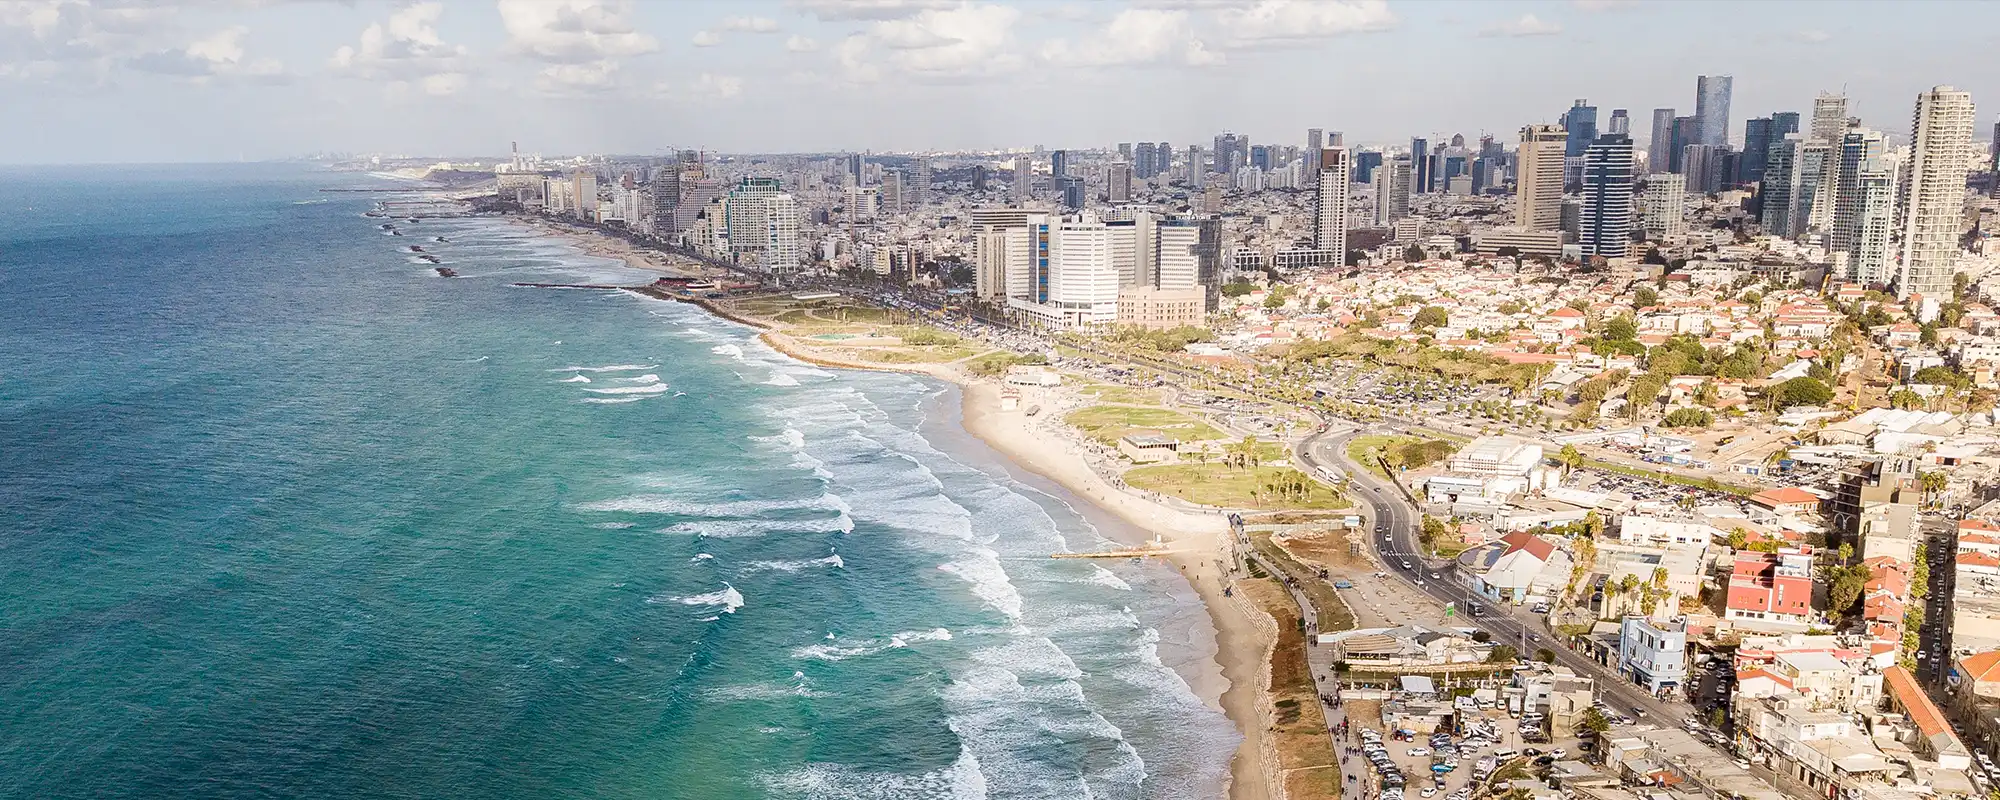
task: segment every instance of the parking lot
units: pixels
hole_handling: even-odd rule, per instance
[[[1579,753],[1576,741],[1547,742],[1547,721],[1535,713],[1515,716],[1486,702],[1478,711],[1464,707],[1472,698],[1463,698],[1455,730],[1430,733],[1377,729],[1366,724],[1380,721],[1376,712],[1356,715],[1345,757],[1361,759],[1368,764],[1371,783],[1363,797],[1378,796],[1384,800],[1469,800],[1486,780],[1509,768],[1542,766]],[[1379,708],[1375,703],[1357,704],[1372,712]]]

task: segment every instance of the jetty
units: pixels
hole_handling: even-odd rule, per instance
[[[1124,558],[1138,558],[1168,555],[1179,551],[1168,549],[1165,542],[1156,534],[1153,539],[1137,547],[1106,551],[1053,553],[1049,556],[1054,559]]]

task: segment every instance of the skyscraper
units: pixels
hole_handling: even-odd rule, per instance
[[[1584,256],[1621,257],[1628,255],[1633,219],[1634,149],[1628,136],[1609,134],[1600,137],[1588,147],[1584,155],[1583,186],[1579,224],[1579,241]]]
[[[1597,108],[1589,105],[1587,99],[1575,99],[1572,107],[1562,115],[1560,122],[1567,133],[1565,156],[1581,156],[1597,137]]]
[[[1131,163],[1134,153],[1132,143],[1120,143],[1117,147],[1121,160],[1127,163]]]
[[[1120,162],[1109,166],[1107,176],[1107,193],[1109,201],[1114,204],[1122,204],[1131,202],[1132,194],[1133,168],[1131,164]]]
[[[1140,142],[1136,145],[1132,167],[1135,177],[1142,180],[1151,178],[1154,173],[1154,158],[1155,150],[1152,142]]]
[[[1807,232],[1815,203],[1820,195],[1820,184],[1824,176],[1830,147],[1799,133],[1789,133],[1770,150],[1761,191],[1763,228],[1767,234],[1787,239],[1794,239]]]
[[[1744,149],[1738,163],[1738,173],[1734,179],[1737,184],[1744,184],[1761,181],[1771,141],[1772,118],[1768,117],[1759,117],[1746,120],[1745,129]]]
[[[1691,116],[1681,116],[1675,118],[1670,141],[1669,166],[1668,171],[1678,174],[1685,173],[1683,159],[1687,145],[1698,144],[1699,131],[1698,118]]]
[[[1868,160],[1880,157],[1885,151],[1885,138],[1881,132],[1860,128],[1855,128],[1844,132],[1832,159],[1839,167],[1828,176],[1834,185],[1830,194],[1833,202],[1832,221],[1828,231],[1828,251],[1852,251],[1859,236],[1859,227],[1862,211],[1857,170]]]
[[[1319,128],[1307,128],[1306,147],[1303,156],[1305,163],[1305,174],[1312,175],[1318,173],[1320,152],[1325,146],[1323,129]]]
[[[1686,194],[1683,177],[1669,173],[1657,173],[1649,176],[1645,191],[1644,227],[1648,235],[1656,239],[1663,239],[1685,233],[1686,228],[1685,217]]]
[[[1608,133],[1630,136],[1630,120],[1626,109],[1613,109],[1608,124]]]
[[[922,208],[928,204],[933,183],[933,168],[928,160],[919,160],[909,174],[905,189],[907,206],[912,209]]]
[[[1697,83],[1696,113],[1698,132],[1698,143],[1714,146],[1720,146],[1728,143],[1730,107],[1733,80],[1731,76],[1698,76]]]
[[[848,153],[847,158],[847,172],[851,185],[858,186],[863,185],[864,173],[864,157],[858,153]]]
[[[1055,150],[1050,153],[1050,172],[1052,180],[1058,180],[1068,175],[1068,155],[1066,150]]]
[[[1726,148],[1705,144],[1691,144],[1686,148],[1683,158],[1683,173],[1685,177],[1686,191],[1690,193],[1707,194],[1719,191],[1721,179],[1721,160]]]
[[[1235,168],[1245,163],[1248,156],[1247,150],[1248,142],[1247,138],[1234,133],[1225,131],[1215,137],[1213,143],[1215,172],[1225,175],[1231,175]]]
[[[1412,162],[1406,157],[1397,157],[1383,163],[1375,169],[1371,181],[1375,191],[1375,205],[1374,220],[1376,227],[1389,227],[1409,214],[1410,205]]]
[[[1083,179],[1079,176],[1065,175],[1057,179],[1057,183],[1061,201],[1065,207],[1079,210],[1085,207],[1087,198]]]
[[[1834,207],[1828,237],[1828,251],[1847,253],[1847,278],[1865,283],[1887,283],[1890,277],[1894,174],[1884,156],[1886,149],[1885,136],[1879,131],[1855,128],[1844,133],[1835,159],[1839,165],[1834,178],[1836,185],[1831,193]]]
[[[1652,124],[1648,150],[1648,168],[1655,173],[1670,172],[1673,164],[1675,108],[1655,108],[1652,113]]]
[[[1564,180],[1565,151],[1568,137],[1564,128],[1552,125],[1529,125],[1520,131],[1521,140],[1517,154],[1517,183],[1516,224],[1533,232],[1559,230]]]
[[[1410,156],[1412,165],[1412,173],[1410,194],[1414,195],[1427,192],[1431,176],[1430,172],[1429,145],[1427,138],[1418,137],[1411,140]]]
[[[1831,144],[1836,144],[1840,142],[1848,124],[1847,98],[1843,95],[1820,93],[1814,100],[1811,132],[1811,138]]]
[[[1324,148],[1321,152],[1314,211],[1315,248],[1333,252],[1344,264],[1349,218],[1348,198],[1351,168],[1346,148]]]
[[[1033,175],[1032,163],[1027,156],[1018,156],[1013,159],[1012,196],[1017,203],[1024,201],[1031,196],[1031,186]]]
[[[1970,94],[1948,86],[1938,86],[1917,96],[1912,125],[1913,152],[1903,227],[1902,269],[1897,284],[1898,298],[1906,300],[1915,293],[1937,298],[1940,303],[1949,301],[1953,283],[1953,267],[1959,250],[1966,179],[1975,157],[1973,141],[1974,107]]]

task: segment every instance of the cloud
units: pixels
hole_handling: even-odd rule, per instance
[[[1813,29],[1807,29],[1796,32],[1793,37],[1800,42],[1815,44],[1827,42],[1832,38],[1831,34],[1823,30]]]
[[[756,33],[776,33],[779,29],[779,23],[774,19],[763,17],[750,17],[732,16],[723,18],[720,27],[726,31]]]
[[[580,64],[563,63],[550,65],[539,72],[535,81],[535,88],[545,94],[560,95],[590,94],[606,92],[617,87],[618,65],[608,59]]]
[[[1535,14],[1529,13],[1513,20],[1497,22],[1481,30],[1479,35],[1483,37],[1528,37],[1560,34],[1563,28],[1557,23],[1541,21]]]
[[[1295,42],[1353,34],[1387,31],[1399,22],[1384,0],[1258,0],[1252,4],[1220,5],[1214,13],[1220,28],[1232,45]]]
[[[357,78],[419,85],[427,94],[442,95],[455,93],[466,84],[465,48],[442,41],[435,28],[444,8],[439,2],[423,2],[397,9],[385,22],[372,23],[363,30],[357,45],[342,45],[332,56],[330,65],[336,72]]]
[[[804,36],[795,34],[789,37],[785,43],[786,51],[797,53],[813,52],[819,47],[816,41]]]
[[[683,84],[678,84],[668,81],[660,81],[653,86],[653,95],[662,99],[707,103],[733,99],[741,95],[743,84],[741,77],[708,73],[702,73],[694,79]]]
[[[177,8],[169,4],[93,3],[82,0],[0,0],[0,74],[14,79],[51,78],[74,74],[101,77],[102,71],[122,63],[129,66],[136,62],[165,67],[172,59],[164,54],[179,47],[163,47],[177,30]],[[191,69],[197,65],[185,65],[179,69]]]
[[[699,47],[710,47],[718,45],[722,42],[720,35],[711,31],[703,30],[695,33],[691,40],[692,45]]]
[[[846,37],[834,50],[834,59],[846,81],[864,83],[879,80],[885,67],[902,76],[925,80],[953,80],[1010,73],[1022,64],[1012,32],[1022,13],[1009,5],[965,3],[945,10],[926,9],[906,18],[873,22],[865,32]]]
[[[144,53],[128,60],[127,64],[136,70],[158,74],[198,79],[230,77],[279,82],[288,78],[279,62],[272,59],[248,59],[242,41],[249,31],[247,27],[238,25],[223,29],[180,48],[172,48]]]
[[[790,0],[789,6],[824,21],[880,21],[906,18],[925,10],[938,10],[950,8],[952,4],[946,0]]]
[[[1103,67],[1179,63],[1195,66],[1217,65],[1225,61],[1222,55],[1208,50],[1203,42],[1196,38],[1187,12],[1179,10],[1133,8],[1122,11],[1113,18],[1103,31],[1079,42],[1056,40],[1045,43],[1041,50],[1042,59],[1064,66]]]
[[[626,19],[631,4],[625,0],[499,0],[498,5],[502,23],[509,37],[509,49],[514,53],[549,63],[577,65],[655,52],[659,44],[652,36],[636,31]]]

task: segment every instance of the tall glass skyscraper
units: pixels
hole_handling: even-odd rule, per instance
[[[1629,251],[1634,218],[1634,148],[1628,135],[1607,134],[1595,140],[1584,152],[1583,185],[1579,224],[1579,240],[1583,256],[1624,257]]]
[[[1698,133],[1697,143],[1718,146],[1728,143],[1728,139],[1732,76],[1697,76],[1696,114]]]
[[[1648,168],[1651,173],[1663,173],[1672,171],[1674,160],[1675,146],[1673,133],[1676,110],[1672,108],[1655,108],[1652,113],[1651,136],[1648,149]]]
[[[1739,171],[1735,178],[1736,182],[1745,184],[1762,180],[1771,140],[1772,119],[1768,117],[1759,117],[1746,120],[1744,147],[1738,163]]]
[[[1589,105],[1587,99],[1576,99],[1571,109],[1562,114],[1561,123],[1567,133],[1566,156],[1581,156],[1597,137],[1597,108]]]
[[[1411,194],[1420,194],[1428,192],[1431,178],[1431,161],[1429,157],[1429,144],[1427,138],[1412,138],[1411,143],[1411,157],[1412,165]]]

